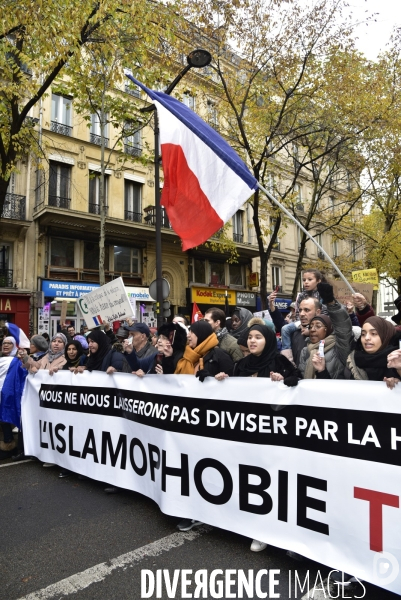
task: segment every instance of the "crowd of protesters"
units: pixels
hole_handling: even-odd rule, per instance
[[[286,319],[275,306],[276,291],[269,296],[269,310],[264,318],[256,317],[246,308],[236,307],[229,318],[219,307],[209,307],[203,318],[190,325],[184,315],[176,315],[172,322],[161,325],[158,330],[151,329],[144,323],[123,324],[114,334],[110,326],[76,334],[73,326],[64,327],[49,340],[41,335],[32,336],[29,349],[18,349],[16,340],[7,334],[3,337],[0,356],[18,357],[24,367],[33,374],[44,368],[52,375],[59,370],[69,370],[78,375],[84,371],[123,372],[138,377],[172,374],[194,375],[201,383],[210,376],[221,382],[230,377],[263,377],[290,387],[296,386],[301,379],[340,379],[381,381],[391,390],[401,381],[401,296],[394,301],[398,311],[391,321],[379,317],[361,294],[355,293],[352,301],[343,306],[334,297],[333,288],[319,271],[311,269],[303,273],[303,290],[292,305]],[[14,461],[24,459],[22,430],[16,445],[11,424],[2,423],[3,437],[0,446],[4,458],[11,455]],[[183,519],[178,525],[179,530],[187,531],[201,523],[192,519]],[[250,550],[259,551],[266,547],[265,543],[253,540]],[[117,493],[119,488],[106,488],[107,493]],[[58,476],[65,477],[71,474],[65,470]]]

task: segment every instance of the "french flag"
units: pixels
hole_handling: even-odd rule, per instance
[[[5,357],[0,359],[0,421],[10,423],[19,427],[21,416],[21,400],[28,371],[22,367],[20,360],[16,357]]]
[[[184,251],[206,241],[227,222],[254,192],[258,183],[245,164],[221,136],[195,113],[178,100],[162,92],[157,92],[149,89],[127,72],[126,76],[143,89],[154,102],[158,113],[160,128],[161,151],[164,175],[164,186],[160,203],[165,207],[172,227],[182,240]]]
[[[95,317],[92,317],[94,322],[96,326],[99,326],[103,324],[103,323],[102,319],[100,315],[99,315]]]
[[[18,348],[30,348],[30,341],[26,335],[23,330],[16,325],[12,323],[5,323],[6,326],[9,332],[9,335],[15,338]]]

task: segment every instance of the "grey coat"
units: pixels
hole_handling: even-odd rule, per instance
[[[336,341],[336,345],[325,353],[326,369],[332,379],[345,379],[344,371],[347,358],[351,351],[353,338],[352,329],[352,324],[346,309],[336,301],[334,304],[327,304],[328,314],[331,320]],[[307,345],[301,353],[299,369],[304,376],[307,361],[310,359],[310,354]]]
[[[219,347],[231,356],[232,359],[235,363],[244,357],[242,352],[238,344],[236,339],[230,334],[226,333],[226,334],[219,338]]]

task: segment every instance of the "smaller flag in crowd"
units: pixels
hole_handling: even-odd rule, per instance
[[[28,338],[22,329],[15,324],[6,322],[5,325],[7,327],[10,336],[14,337],[19,348],[30,348],[30,342]]]
[[[24,388],[26,377],[28,373],[27,369],[23,368],[20,361],[17,357],[5,357],[0,359],[0,422],[4,422],[19,426],[21,417],[21,399]]]
[[[196,303],[193,303],[193,305],[192,318],[191,323],[197,322],[199,320],[204,318],[202,313]]]
[[[102,325],[103,323],[103,321],[100,315],[95,316],[97,317],[93,317],[93,320],[96,326]]]

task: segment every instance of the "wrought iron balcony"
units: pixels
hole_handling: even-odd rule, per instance
[[[91,133],[90,134],[90,142],[92,143],[100,146],[101,144],[102,136],[97,134]],[[105,147],[108,147],[109,145],[109,138],[105,137],[104,138],[104,143]]]
[[[125,210],[124,216],[125,220],[140,223],[142,222],[142,213],[134,212]]]
[[[2,214],[2,218],[14,219],[21,220],[26,220],[26,197],[21,195],[13,194],[6,194],[6,196]]]
[[[233,241],[237,243],[243,243],[244,235],[240,233],[233,233]]]
[[[51,131],[55,132],[62,135],[69,136],[70,136],[71,138],[73,129],[72,126],[70,126],[65,124],[59,123],[56,121],[51,121],[51,128],[50,126]]]
[[[0,288],[5,287],[9,288],[13,287],[13,270],[11,269],[1,269],[0,267]]]
[[[132,156],[138,156],[138,157],[142,155],[142,149],[141,147],[136,145],[124,144],[124,152]]]
[[[98,203],[93,203],[89,202],[89,213],[97,215],[100,215],[100,204]],[[107,216],[108,211],[108,207],[107,205],[103,208],[105,208],[105,213]]]
[[[51,206],[59,208],[68,209],[70,208],[71,199],[63,197],[52,195],[49,194],[48,201],[48,205]]]

